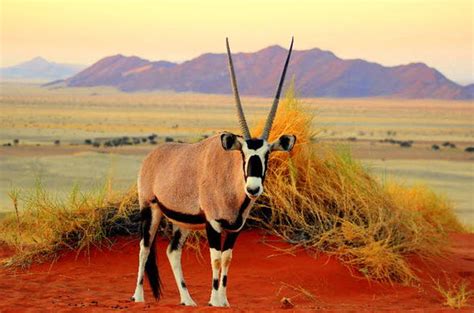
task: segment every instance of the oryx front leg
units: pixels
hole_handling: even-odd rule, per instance
[[[210,248],[210,254],[212,274],[212,283],[211,294],[209,302],[209,306],[223,306],[220,300],[218,291],[219,287],[219,273],[221,265],[221,228],[219,223],[215,221],[211,221],[210,223],[206,223],[206,231],[209,244]]]
[[[188,306],[196,306],[196,304],[191,297],[188,290],[184,279],[182,270],[181,261],[182,248],[184,244],[189,233],[189,230],[179,228],[175,225],[173,225],[173,237],[167,249],[167,254],[174,276],[179,291],[180,297],[180,304]]]
[[[220,300],[223,306],[230,306],[228,301],[226,292],[228,280],[228,272],[232,258],[232,250],[234,246],[236,240],[240,232],[231,232],[227,234],[226,239],[225,239],[222,251],[221,260],[221,271],[220,282],[218,291]]]
[[[144,302],[144,297],[143,284],[145,272],[145,267],[149,258],[151,249],[153,249],[154,254],[154,247],[153,247],[155,235],[160,222],[161,216],[161,212],[157,209],[153,209],[150,207],[145,207],[141,209],[141,238],[140,243],[139,262],[137,279],[135,292],[131,299],[132,301],[139,302]],[[153,254],[149,261],[155,262],[155,258]]]

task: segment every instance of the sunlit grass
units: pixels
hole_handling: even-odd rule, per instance
[[[462,279],[455,281],[451,279],[445,274],[445,279],[443,283],[438,279],[433,279],[434,284],[434,288],[438,293],[443,300],[443,304],[453,309],[459,309],[464,308],[468,306],[469,302],[474,296],[474,291],[470,287],[469,281]]]
[[[292,244],[333,254],[346,264],[355,268],[363,275],[372,279],[409,283],[417,279],[407,260],[407,256],[414,255],[429,258],[441,254],[447,245],[447,232],[463,230],[453,213],[451,203],[424,187],[404,187],[393,182],[381,183],[344,149],[335,149],[322,143],[314,143],[319,131],[312,126],[314,117],[297,98],[290,88],[278,111],[272,130],[270,140],[274,140],[283,134],[296,134],[297,142],[291,154],[275,153],[270,157],[265,187],[266,192],[259,200],[251,215],[253,226],[266,229]],[[114,234],[132,232],[138,225],[137,215],[136,189],[132,188],[127,195],[116,195],[108,185],[96,193],[83,194],[74,188],[67,200],[61,202],[38,185],[35,192],[17,201],[24,204],[18,215],[9,217],[0,223],[0,240],[15,249],[15,256],[7,261],[7,265],[27,266],[34,261],[40,262],[55,256],[63,249],[87,250],[92,246],[101,244]],[[189,243],[197,249],[200,244],[199,235]],[[263,125],[263,120],[253,131],[254,136],[260,133]]]
[[[14,249],[14,256],[4,262],[4,265],[26,267],[35,262],[40,263],[55,257],[62,250],[88,251],[92,246],[101,245],[111,236],[115,234],[129,234],[136,231],[138,227],[138,220],[129,220],[136,215],[136,189],[131,189],[129,193],[119,195],[111,191],[108,183],[97,191],[84,194],[74,187],[66,199],[61,199],[52,193],[45,190],[39,181],[32,192],[16,195],[15,202],[19,199],[22,205],[21,213],[8,216],[1,220],[0,227],[0,242]]]
[[[451,231],[461,231],[462,227],[455,217],[451,204],[426,188],[418,187],[409,188],[393,183],[385,185],[378,181],[357,161],[353,159],[347,150],[338,151],[323,144],[309,144],[316,135],[315,130],[311,128],[313,117],[300,103],[291,89],[281,104],[272,131],[270,140],[274,140],[283,134],[294,134],[297,138],[297,143],[291,155],[281,153],[272,155],[269,163],[264,193],[252,215],[258,225],[267,229],[291,243],[327,252],[335,255],[347,264],[355,267],[364,275],[370,278],[408,283],[416,278],[406,259],[407,254],[415,254],[424,257],[430,257],[441,254],[447,243],[446,232]],[[262,127],[261,123],[254,132],[258,134]]]

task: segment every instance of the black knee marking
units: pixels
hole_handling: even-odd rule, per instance
[[[209,224],[211,223],[206,223],[206,230],[207,238],[209,243],[209,247],[215,249],[219,251],[221,251],[221,234],[214,230],[214,228]]]
[[[222,283],[223,287],[226,287],[227,283],[227,275],[223,275]]]
[[[180,246],[180,242],[182,235],[180,230],[179,229],[174,232],[173,237],[170,243],[170,252],[177,250],[181,248]]]
[[[141,285],[143,285],[144,279],[143,281],[143,277],[142,277],[139,283]]]
[[[217,279],[213,279],[213,286],[214,290],[218,290],[219,286],[219,280]]]
[[[227,235],[223,245],[223,249],[221,250],[225,251],[231,249],[233,249],[234,246],[237,238],[240,232],[229,232],[231,233],[227,233]]]
[[[142,209],[140,213],[141,217],[141,227],[142,233],[141,231],[142,238],[144,241],[144,245],[145,247],[149,247],[150,243],[150,231],[152,216],[151,208],[150,207],[146,207]]]
[[[181,284],[182,288],[186,289],[187,288],[185,282],[183,281],[181,281]]]

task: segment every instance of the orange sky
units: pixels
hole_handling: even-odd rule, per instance
[[[119,53],[139,56],[153,60],[183,61],[205,52],[225,52],[225,36],[230,36],[234,51],[255,51],[272,44],[288,45],[291,35],[295,35],[295,49],[301,50],[316,47],[332,51],[341,58],[360,58],[388,65],[393,65],[421,61],[442,71],[448,78],[464,83],[474,81],[473,50],[473,0],[333,0],[293,1],[273,0],[251,1],[247,0],[233,1],[200,0],[196,1],[122,0],[1,0],[1,66],[11,65],[39,55],[57,62],[90,64],[105,56]]]

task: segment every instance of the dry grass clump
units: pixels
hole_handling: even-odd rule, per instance
[[[290,155],[283,153],[275,153],[270,157],[264,193],[251,215],[256,224],[269,230],[291,243],[332,253],[345,262],[358,268],[360,272],[370,278],[408,283],[416,278],[405,258],[406,254],[416,254],[427,258],[440,253],[446,242],[446,231],[463,229],[454,216],[450,204],[427,189],[418,187],[408,188],[392,183],[386,187],[368,173],[360,163],[352,159],[350,153],[343,150],[337,151],[320,143],[312,144],[315,134],[312,124],[313,116],[303,108],[294,95],[294,91],[291,87],[286,97],[281,103],[271,132],[270,141],[274,140],[283,134],[294,134],[297,138],[296,146]],[[261,133],[263,122],[252,133],[257,134]]]
[[[444,301],[443,304],[453,309],[460,309],[468,306],[469,302],[474,297],[474,293],[469,287],[469,282],[463,279],[455,281],[452,281],[445,273],[445,284],[443,284],[438,280],[433,279],[434,285],[435,283],[434,289],[437,291]]]
[[[17,268],[27,268],[33,263],[41,263],[56,258],[61,252],[66,250],[89,253],[91,246],[100,247],[112,244],[110,238],[119,235],[139,235],[140,217],[136,184],[124,193],[113,192],[109,179],[103,186],[94,192],[82,194],[77,187],[73,188],[67,198],[57,197],[52,193],[45,190],[39,181],[32,193],[23,193],[16,189],[11,192],[10,196],[17,212],[9,215],[0,221],[0,245],[5,244],[14,250],[13,256],[0,262],[6,267]],[[187,239],[186,246],[196,251],[200,256],[203,240],[203,232],[195,232]],[[170,237],[172,233],[171,224],[163,218],[159,234]]]
[[[384,188],[398,205],[412,212],[416,212],[424,217],[423,218],[439,232],[460,232],[465,230],[455,215],[452,204],[447,198],[442,195],[437,194],[424,185],[415,185],[408,188],[404,187],[399,184],[390,181]]]
[[[321,143],[313,143],[316,133],[312,126],[313,116],[298,102],[291,87],[278,110],[273,126],[270,140],[274,140],[283,134],[294,134],[297,138],[297,143],[291,154],[281,153],[272,153],[269,163],[264,193],[252,213],[251,218],[255,226],[267,229],[290,243],[333,254],[347,264],[353,266],[368,278],[408,283],[417,278],[406,260],[408,253],[428,257],[441,253],[446,243],[446,232],[463,230],[453,213],[451,205],[443,198],[422,187],[407,188],[394,183],[383,185],[376,179],[344,149],[335,150]],[[17,216],[13,215],[0,222],[0,241],[14,247],[16,254],[6,265],[28,266],[33,261],[41,261],[54,256],[63,248],[83,250],[100,244],[111,235],[137,232],[138,223],[136,189],[132,188],[125,197],[113,194],[108,187],[95,194],[81,194],[74,189],[67,201],[60,201],[48,194],[39,186],[34,193],[23,199],[24,208]],[[200,245],[199,232],[189,244],[197,249]],[[263,122],[251,133],[260,134],[263,127]],[[17,192],[12,192],[12,197],[17,198]]]
[[[59,199],[44,189],[38,181],[36,188],[32,193],[24,194],[22,198],[18,199],[21,193],[16,192],[12,193],[14,203],[22,202],[23,206],[21,212],[4,218],[0,224],[0,242],[5,244],[14,249],[14,256],[4,261],[4,266],[27,267],[33,262],[40,263],[55,257],[59,251],[68,249],[80,251],[89,250],[91,246],[104,244],[104,240],[113,235],[134,233],[138,231],[138,219],[136,189],[132,188],[126,195],[113,194],[108,184],[95,193],[81,194],[77,188],[73,189],[66,200]]]

